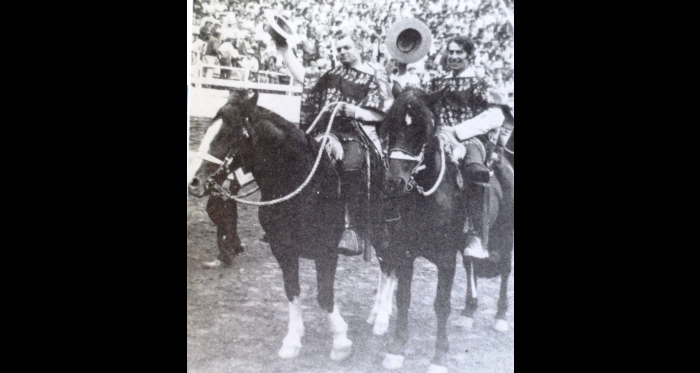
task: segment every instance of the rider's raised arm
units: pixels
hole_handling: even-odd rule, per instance
[[[278,52],[282,55],[283,61],[286,66],[289,70],[292,75],[298,83],[303,84],[306,71],[303,65],[288,46],[282,47],[277,47]]]

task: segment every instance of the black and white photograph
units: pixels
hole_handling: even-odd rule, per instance
[[[188,0],[187,9],[187,373],[374,373],[378,372],[431,373],[514,373],[514,0]]]

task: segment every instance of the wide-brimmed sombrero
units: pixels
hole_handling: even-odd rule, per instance
[[[271,36],[277,44],[279,46],[284,46],[290,43],[293,45],[298,43],[297,37],[293,30],[293,27],[285,17],[274,13],[270,11],[265,11],[265,17],[268,23],[264,28]]]
[[[389,53],[399,62],[408,63],[416,62],[428,54],[432,43],[432,36],[430,30],[424,23],[417,19],[413,18],[406,18],[396,22],[388,31],[385,43]]]

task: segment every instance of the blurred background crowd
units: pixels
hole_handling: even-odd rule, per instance
[[[402,18],[415,17],[429,26],[433,37],[433,44],[428,55],[421,60],[408,66],[408,72],[417,76],[426,85],[432,76],[444,74],[447,70],[445,52],[447,38],[456,35],[466,35],[472,38],[476,45],[473,64],[493,79],[496,84],[512,95],[514,80],[514,0],[273,0],[194,0],[192,64],[201,63],[246,68],[252,71],[249,80],[270,83],[290,84],[289,76],[257,73],[263,71],[287,74],[286,69],[278,56],[270,36],[263,28],[266,23],[265,10],[284,16],[294,28],[301,42],[291,47],[310,72],[323,71],[337,66],[333,35],[340,30],[349,29],[358,36],[364,51],[363,58],[375,68],[384,68],[389,75],[396,72],[395,63],[383,43],[391,25]],[[220,69],[219,78],[232,78],[230,70]]]

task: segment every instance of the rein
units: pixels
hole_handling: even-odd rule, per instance
[[[419,155],[415,156],[411,155],[403,150],[394,148],[389,151],[389,158],[393,159],[408,160],[418,162],[411,173],[411,179],[406,187],[410,192],[414,187],[422,195],[427,197],[433,194],[438,188],[443,180],[446,167],[445,154],[445,148],[447,145],[443,137],[445,134],[440,133],[438,136],[441,159],[441,166],[438,178],[432,188],[431,188],[426,192],[422,186],[418,185],[413,176],[427,167],[423,162],[424,161],[425,145],[423,146]]]
[[[202,153],[190,151],[188,153],[191,157],[195,157],[200,158],[209,162],[221,165],[225,162],[207,153]]]
[[[214,188],[225,196],[234,200],[239,203],[256,206],[268,206],[280,203],[289,200],[298,194],[308,185],[315,173],[320,163],[326,144],[329,139],[328,133],[329,135],[336,114],[340,106],[336,106],[332,111],[328,126],[325,133],[317,156],[313,167],[306,179],[295,191],[283,197],[272,200],[259,202],[240,199],[235,196],[232,196],[229,192],[219,185],[215,184]],[[321,110],[311,126],[307,129],[306,134],[310,133],[323,114],[329,107],[344,102],[336,101],[328,104]]]

